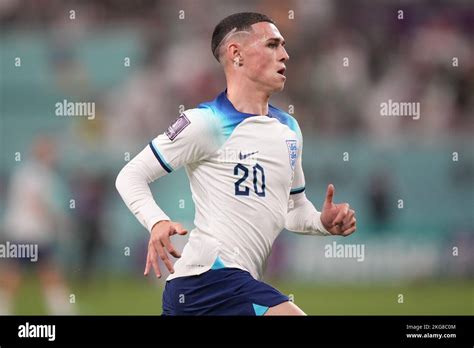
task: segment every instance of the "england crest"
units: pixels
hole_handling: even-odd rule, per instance
[[[295,167],[297,156],[297,140],[286,140],[287,148],[288,148],[289,158],[290,165],[293,171],[295,168]]]

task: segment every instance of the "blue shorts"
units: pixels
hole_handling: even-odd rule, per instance
[[[223,269],[210,270],[202,274],[194,276],[180,277],[167,281],[163,293],[163,315],[209,315],[213,316],[226,315],[245,315],[249,316],[264,315],[268,309],[281,303],[289,301],[289,298],[270,286],[253,278],[248,272],[235,268],[221,268]]]

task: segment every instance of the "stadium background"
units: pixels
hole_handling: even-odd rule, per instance
[[[474,314],[474,155],[473,151],[474,111],[474,6],[468,1],[214,1],[40,1],[4,0],[0,3],[1,117],[0,219],[5,211],[10,179],[16,166],[15,153],[27,154],[38,134],[55,138],[60,154],[57,170],[62,179],[63,195],[56,198],[68,222],[58,229],[57,263],[62,267],[80,314],[160,314],[162,280],[142,277],[149,235],[126,208],[114,187],[114,179],[123,165],[175,119],[180,111],[211,99],[224,88],[223,72],[210,53],[210,37],[215,24],[227,14],[243,11],[263,12],[273,18],[286,40],[289,56],[286,89],[272,98],[271,103],[290,112],[298,119],[305,139],[303,162],[309,199],[320,209],[328,182],[336,185],[336,202],[348,201],[357,211],[358,232],[347,239],[299,236],[286,231],[279,236],[268,264],[266,280],[293,298],[308,314]],[[192,229],[194,209],[184,169],[155,182],[151,187],[160,206],[175,220]],[[34,273],[28,273],[15,302],[15,314],[43,314],[45,309]],[[381,117],[379,104],[387,100],[421,102],[421,117]],[[56,116],[54,104],[63,100],[95,102],[95,118]],[[333,242],[365,245],[365,260],[325,258],[324,246]],[[84,235],[92,235],[98,248],[87,253]],[[186,239],[173,238],[182,249]],[[15,57],[21,57],[21,67],[15,67]],[[349,66],[343,66],[343,57],[349,57]],[[75,200],[75,209],[70,209],[70,198]],[[403,293],[404,303],[397,301]]]

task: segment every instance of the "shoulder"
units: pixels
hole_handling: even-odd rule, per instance
[[[289,128],[296,133],[299,138],[302,138],[301,130],[297,121],[295,118],[282,110],[271,105],[269,105],[269,115],[274,118],[278,120],[281,123]]]
[[[197,107],[197,108],[188,109],[183,112],[182,112],[181,116],[183,115],[190,121],[194,121],[198,123],[202,123],[213,119],[213,113],[211,109],[209,109]]]
[[[220,133],[219,123],[214,115],[213,110],[200,107],[184,110],[177,119],[170,125],[165,133],[171,141],[178,137],[178,134],[182,133],[182,136],[196,140],[194,141],[204,142],[217,141]]]
[[[197,132],[203,132],[212,131],[216,126],[215,119],[212,110],[208,109],[198,108],[191,108],[193,109],[188,109],[181,113],[180,115],[168,129],[168,132],[175,130],[178,130],[182,128],[188,128],[192,131]]]

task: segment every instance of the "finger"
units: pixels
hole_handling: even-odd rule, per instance
[[[350,228],[342,233],[343,236],[347,236],[351,234],[356,231],[356,226],[354,226]]]
[[[349,209],[349,205],[346,203],[344,204],[342,204],[338,205],[339,211],[336,217],[333,221],[333,224],[336,225],[341,224],[343,220],[343,219],[347,214]]]
[[[149,253],[147,253],[146,266],[145,265],[144,275],[147,276],[149,272],[151,264],[149,257]]]
[[[356,225],[356,218],[353,218],[351,221],[343,225],[341,229],[342,229],[343,232],[348,229]]]
[[[155,250],[152,245],[150,248],[150,259],[151,263],[157,277],[160,278],[161,276],[161,274],[158,262],[157,255]]]
[[[180,258],[181,256],[179,253],[172,244],[168,236],[166,236],[162,238],[162,242],[165,247],[171,255],[177,258]]]
[[[342,233],[341,226],[337,225],[333,227],[329,230],[332,233],[330,234],[336,235],[340,235]]]
[[[160,240],[158,240],[154,243],[155,249],[161,259],[162,259],[170,273],[174,273],[174,269],[172,264],[167,255]]]
[[[177,229],[176,232],[180,235],[186,235],[188,232],[188,230],[187,230],[183,228],[184,229]]]
[[[344,218],[342,224],[343,222],[343,225],[349,224],[351,222],[355,215],[355,211],[351,209],[350,208],[347,214]]]
[[[173,225],[175,233],[178,233],[179,235],[183,235],[187,234],[188,231],[180,224],[178,223]]]
[[[332,203],[333,201],[333,197],[335,192],[335,188],[334,185],[330,184],[329,183],[327,190],[325,201],[327,203]]]

